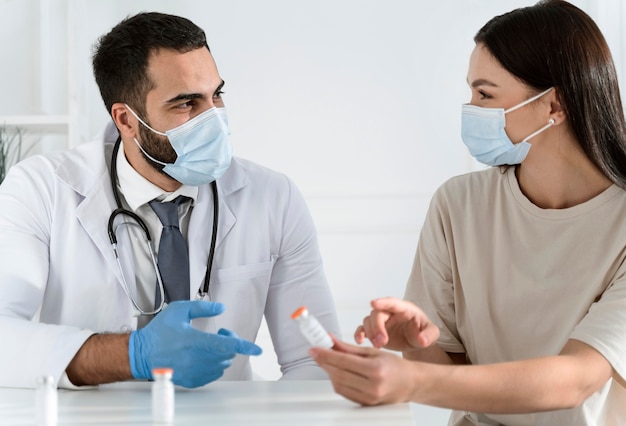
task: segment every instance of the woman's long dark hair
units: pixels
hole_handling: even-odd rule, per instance
[[[533,6],[517,9],[492,19],[479,30],[474,39],[475,43],[482,43],[507,71],[528,85],[540,91],[554,87],[567,116],[570,128],[587,156],[612,182],[626,190],[626,127],[615,68],[607,43],[594,21],[580,9],[563,0],[544,0]]]

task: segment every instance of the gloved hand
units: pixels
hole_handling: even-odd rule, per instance
[[[145,327],[131,333],[129,343],[129,354],[131,373],[135,379],[152,379],[152,368],[167,367],[174,369],[173,380],[175,384],[191,388],[204,385],[221,377],[225,369],[229,367],[236,354],[258,355],[262,352],[261,348],[251,342],[238,338],[236,334],[226,329],[220,329],[217,334],[206,333],[192,327],[190,321],[195,318],[216,316],[224,311],[224,304],[204,301],[177,301],[169,304]]]

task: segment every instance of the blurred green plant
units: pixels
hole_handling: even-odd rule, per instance
[[[16,127],[8,127],[4,125],[0,127],[0,183],[3,181],[10,167],[22,159],[22,153],[23,129]]]

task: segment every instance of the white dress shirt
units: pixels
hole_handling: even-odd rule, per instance
[[[162,224],[158,217],[148,203],[155,199],[164,202],[171,201],[181,195],[188,197],[192,201],[179,204],[180,229],[187,242],[189,221],[198,192],[198,187],[183,185],[174,192],[168,192],[153,184],[135,170],[128,161],[124,153],[122,145],[118,151],[116,160],[117,164],[118,183],[117,187],[123,207],[132,211],[142,218],[149,230],[155,255],[157,257],[162,228]],[[156,288],[157,284],[155,270],[144,240],[144,233],[138,227],[126,227],[132,235],[130,244],[122,245],[121,240],[118,247],[121,257],[132,250],[135,269],[134,285],[132,277],[126,277],[131,292],[135,295],[138,304],[145,311],[153,310],[154,305]],[[143,315],[138,318],[138,328],[146,325],[152,317]]]

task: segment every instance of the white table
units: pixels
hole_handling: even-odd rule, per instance
[[[427,425],[446,425],[450,410],[415,404],[400,404],[372,407],[362,407],[345,399],[334,392],[330,381],[269,381],[235,382],[224,381],[213,383],[198,389],[176,388],[175,403],[175,425],[285,425],[293,426],[324,425],[382,425],[386,426]],[[73,391],[59,390],[58,397],[59,425],[152,425],[150,383],[120,383],[87,390]],[[35,390],[0,388],[0,425],[33,425],[35,417]]]

